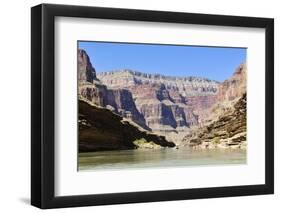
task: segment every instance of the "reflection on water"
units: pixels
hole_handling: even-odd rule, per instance
[[[148,150],[129,150],[111,151],[95,152],[83,153],[79,153],[79,170],[95,170],[122,169],[137,168],[160,167],[179,167],[188,166],[211,165],[239,164],[246,164],[246,151],[242,150],[201,150],[179,149],[168,149]]]

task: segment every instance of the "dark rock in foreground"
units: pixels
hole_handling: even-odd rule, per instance
[[[90,104],[83,100],[79,100],[79,152],[114,150],[135,149],[139,147],[133,141],[144,139],[150,143],[150,144],[154,142],[155,146],[167,147],[174,147],[175,144],[166,140],[164,136],[160,136],[153,134],[141,129],[136,125],[134,125],[130,122],[124,119],[120,116],[107,109],[98,107]]]

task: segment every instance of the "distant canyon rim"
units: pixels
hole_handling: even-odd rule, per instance
[[[94,59],[90,59],[85,50],[78,49],[78,83],[79,107],[79,151],[92,151],[139,148],[179,147],[185,147],[197,149],[210,149],[219,148],[228,149],[237,148],[246,149],[247,145],[246,136],[246,93],[247,71],[246,62],[238,65],[232,76],[222,82],[200,77],[173,77],[156,74],[149,74],[127,69],[96,73],[93,63]],[[109,127],[105,122],[110,122],[110,116],[115,119],[115,125],[118,131],[114,131],[114,126]],[[95,119],[95,114],[91,117],[90,111],[104,115],[100,117],[99,124]],[[102,132],[108,130],[109,138],[105,137]],[[130,129],[134,134],[129,133],[126,129]],[[138,143],[133,142],[143,140]]]

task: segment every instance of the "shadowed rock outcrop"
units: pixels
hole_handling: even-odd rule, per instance
[[[107,109],[98,107],[91,104],[86,101],[79,100],[79,151],[82,152],[94,151],[111,150],[134,149],[139,148],[133,141],[140,140],[145,140],[149,142],[149,145],[154,144],[158,146],[165,147],[174,147],[175,144],[166,140],[164,136],[159,136],[155,134],[150,133],[140,128],[127,120]]]

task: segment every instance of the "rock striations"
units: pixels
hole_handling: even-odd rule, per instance
[[[110,89],[105,85],[100,82],[96,77],[96,73],[94,68],[93,68],[91,63],[89,57],[84,50],[79,49],[78,52],[78,94],[85,98],[95,105],[105,107],[126,118],[129,118],[142,127],[149,130],[149,128],[146,124],[143,116],[137,109],[131,93],[125,89]]]
[[[130,91],[137,107],[138,111],[144,116],[147,126],[153,130],[151,131],[164,133],[171,132],[178,132],[185,131],[191,127],[198,125],[200,113],[214,104],[216,100],[216,95],[219,87],[219,83],[205,78],[193,77],[187,77],[183,78],[175,77],[169,77],[161,75],[155,75],[142,73],[129,70],[123,70],[119,71],[107,72],[99,73],[97,76],[102,83],[113,89],[122,88]]]
[[[148,74],[130,70],[126,69],[124,70],[119,70],[107,72],[98,73],[98,78],[104,83],[109,86],[113,88],[127,87],[129,88],[133,86],[142,85],[163,85],[168,90],[177,90],[183,97],[208,95],[212,95],[216,92],[218,88],[219,82],[210,80],[206,78],[196,77],[174,77],[166,76],[158,74]]]

